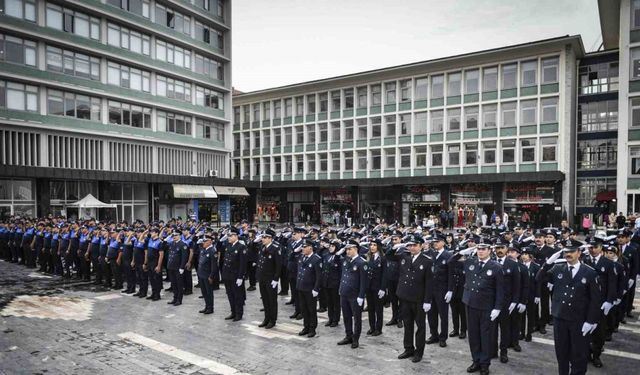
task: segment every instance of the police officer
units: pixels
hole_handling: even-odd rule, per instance
[[[244,278],[246,273],[247,261],[247,248],[245,244],[239,241],[239,230],[232,226],[227,233],[228,243],[224,255],[224,261],[222,269],[222,276],[230,306],[231,312],[224,320],[229,320],[238,321],[242,319],[244,302],[246,297],[244,285]]]
[[[341,243],[337,240],[331,240],[328,253],[323,256],[322,277],[321,286],[327,297],[328,322],[324,326],[336,327],[340,320],[340,300],[339,289],[341,274],[343,259],[341,255],[336,254]]]
[[[393,246],[401,243],[402,234],[399,232],[392,232],[391,237],[391,246],[385,249],[385,259],[387,267],[386,271],[387,279],[387,290],[388,292],[387,297],[391,306],[392,314],[391,320],[384,325],[388,326],[397,325],[398,328],[403,328],[403,322],[400,316],[400,302],[396,293],[398,285],[399,275],[399,261],[395,257],[387,255],[396,251]]]
[[[465,282],[463,297],[463,302],[467,306],[468,340],[473,362],[466,370],[470,373],[479,371],[483,375],[488,374],[492,355],[495,350],[494,336],[496,320],[500,314],[503,304],[503,273],[500,265],[491,259],[491,253],[490,246],[482,239],[478,239],[479,243],[475,247],[478,257],[470,257],[475,248],[465,249],[452,256],[450,261],[456,260],[463,255],[468,257],[464,264]]]
[[[466,308],[462,301],[465,280],[464,271],[464,256],[456,261],[449,262],[449,267],[451,268],[453,285],[451,286],[453,293],[450,304],[452,320],[453,330],[449,333],[449,337],[458,337],[465,340],[467,329]],[[460,251],[459,247],[456,251]]]
[[[167,303],[176,306],[181,305],[184,291],[184,283],[183,274],[189,255],[189,251],[187,246],[181,239],[182,234],[179,230],[175,229],[172,234],[172,240],[169,246],[167,259],[167,268],[173,292],[173,300]]]
[[[387,274],[386,262],[382,251],[383,247],[382,242],[376,239],[369,243],[369,250],[366,256],[366,260],[368,280],[368,286],[366,296],[368,317],[370,329],[367,331],[367,335],[378,336],[382,334],[383,318],[383,310],[384,306],[383,299],[386,293],[387,283]]]
[[[353,349],[359,347],[359,339],[362,327],[362,308],[367,288],[367,267],[364,260],[358,256],[358,246],[352,243],[348,243],[344,248],[347,256],[343,263],[343,270],[340,283],[339,292],[346,334],[345,338],[338,342],[338,345],[345,345],[350,344]]]
[[[538,273],[537,280],[543,280],[546,274],[546,280],[553,285],[552,292],[552,310],[555,350],[559,368],[559,374],[585,374],[587,369],[587,358],[590,335],[596,327],[601,313],[600,308],[601,296],[597,281],[597,273],[590,267],[580,263],[579,258],[578,244],[571,240],[563,242],[564,248],[550,256]],[[566,263],[554,263],[563,255]]]
[[[124,277],[123,276],[125,282],[126,280],[127,288],[120,293],[131,294],[135,293],[135,270],[133,264],[133,258],[135,239],[133,228],[127,227],[123,237],[121,267],[121,271]]]
[[[162,266],[164,258],[164,247],[160,235],[160,230],[157,228],[152,228],[150,232],[151,236],[146,247],[145,257],[145,261],[143,264],[144,270],[148,272],[149,282],[151,289],[151,296],[145,298],[154,301],[160,300],[160,293],[162,289]]]
[[[203,298],[205,301],[205,308],[198,313],[211,314],[214,312],[214,305],[213,284],[218,272],[218,262],[216,249],[213,245],[213,238],[209,235],[204,235],[202,245],[202,249],[199,253],[198,260],[197,273],[199,284]]]
[[[512,346],[512,332],[514,324],[518,324],[514,314],[518,305],[521,301],[521,281],[520,270],[517,261],[507,256],[507,243],[499,237],[495,242],[494,247],[496,258],[496,262],[501,266],[503,275],[503,302],[496,327],[496,333],[499,328],[500,334],[500,343],[499,347],[500,351],[500,362],[507,363],[508,359],[507,349]],[[498,335],[495,334],[494,349],[497,350],[497,345]],[[516,333],[519,330],[515,329]]]
[[[523,248],[521,256],[521,272],[526,272],[525,276],[527,277],[529,286],[528,291],[524,296],[524,302],[526,306],[526,310],[524,314],[522,314],[521,331],[521,337],[523,337],[526,342],[532,341],[532,333],[538,325],[538,306],[540,302],[540,285],[536,280],[536,276],[541,266],[534,262],[533,253],[527,248]]]
[[[453,254],[445,249],[445,238],[441,233],[436,233],[432,238],[433,249],[427,253],[431,258],[433,262],[432,272],[433,274],[433,285],[430,289],[432,294],[430,297],[432,307],[427,314],[428,318],[430,332],[430,336],[426,343],[427,345],[439,342],[439,347],[446,347],[446,343],[448,332],[448,306],[453,296],[453,273],[448,261]],[[440,329],[438,332],[438,319],[440,322]]]
[[[193,286],[192,271],[195,265],[197,268],[197,258],[195,255],[195,251],[196,245],[192,238],[190,229],[187,227],[185,227],[182,232],[181,241],[186,244],[189,252],[187,264],[186,265],[182,276],[184,285],[184,295],[189,295],[193,293]]]
[[[316,299],[319,295],[321,278],[322,260],[320,256],[314,253],[314,242],[310,240],[303,241],[301,255],[298,261],[298,265],[296,285],[300,308],[303,316],[304,328],[299,333],[300,336],[306,336],[310,338],[315,336],[318,321],[316,307]]]
[[[109,244],[106,255],[108,266],[111,270],[110,273],[114,276],[115,284],[112,289],[122,289],[122,283],[123,283],[121,270],[122,256],[122,244],[121,239],[124,233],[120,231],[115,231],[110,234],[111,238]],[[111,287],[111,281],[109,278],[109,287]]]
[[[299,302],[297,298],[296,286],[298,262],[301,252],[302,238],[307,234],[307,230],[302,227],[295,227],[291,238],[287,247],[288,258],[287,261],[287,273],[289,281],[289,285],[291,290],[291,300],[285,304],[293,304],[295,308],[294,313],[289,317],[298,320],[302,318]]]
[[[623,300],[623,309],[627,317],[631,318],[632,317],[631,313],[635,296],[635,285],[637,277],[640,272],[640,251],[636,242],[630,242],[631,232],[626,229],[622,229],[618,235],[617,240],[621,256],[627,259],[629,266],[629,271],[627,275],[628,279],[627,283],[627,291]]]
[[[133,295],[140,298],[146,298],[148,292],[149,280],[148,269],[145,264],[147,260],[145,260],[147,251],[146,250],[147,243],[149,239],[147,238],[148,231],[142,229],[138,229],[134,246],[133,265],[135,269],[136,277],[136,281],[139,286],[139,291]]]
[[[276,325],[278,310],[278,303],[277,298],[279,279],[281,274],[282,262],[282,257],[280,248],[273,240],[277,233],[269,228],[262,234],[260,241],[262,242],[260,246],[256,246],[258,252],[256,262],[255,276],[259,284],[259,288],[264,310],[264,321],[258,326],[270,329]]]

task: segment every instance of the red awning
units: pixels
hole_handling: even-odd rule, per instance
[[[598,202],[607,202],[616,199],[616,191],[602,191],[597,194],[595,200]]]

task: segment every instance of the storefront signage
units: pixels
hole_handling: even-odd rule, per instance
[[[451,190],[451,199],[454,205],[470,205],[493,204],[492,190],[490,186],[478,184],[468,184],[464,185],[452,185]]]
[[[508,184],[505,188],[504,197],[504,201],[507,205],[509,203],[516,204],[554,204],[554,188],[551,186],[547,186],[539,184]]]
[[[351,192],[347,189],[331,189],[329,190],[321,190],[321,199],[323,204],[330,204],[334,203],[347,204],[352,204],[353,200]]]
[[[220,220],[221,224],[230,224],[231,209],[230,200],[231,199],[225,198],[221,198],[219,201],[218,205]]]

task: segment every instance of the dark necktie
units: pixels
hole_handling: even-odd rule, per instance
[[[570,277],[573,278],[573,272],[574,266],[569,266],[569,269]]]
[[[480,261],[479,264],[479,268],[482,269],[485,263],[486,262]]]

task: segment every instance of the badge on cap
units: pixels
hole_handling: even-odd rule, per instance
[[[470,271],[472,271],[476,268],[475,267],[474,265],[470,265],[469,268]]]
[[[490,270],[487,271],[487,276],[491,276],[492,275],[492,271]]]

